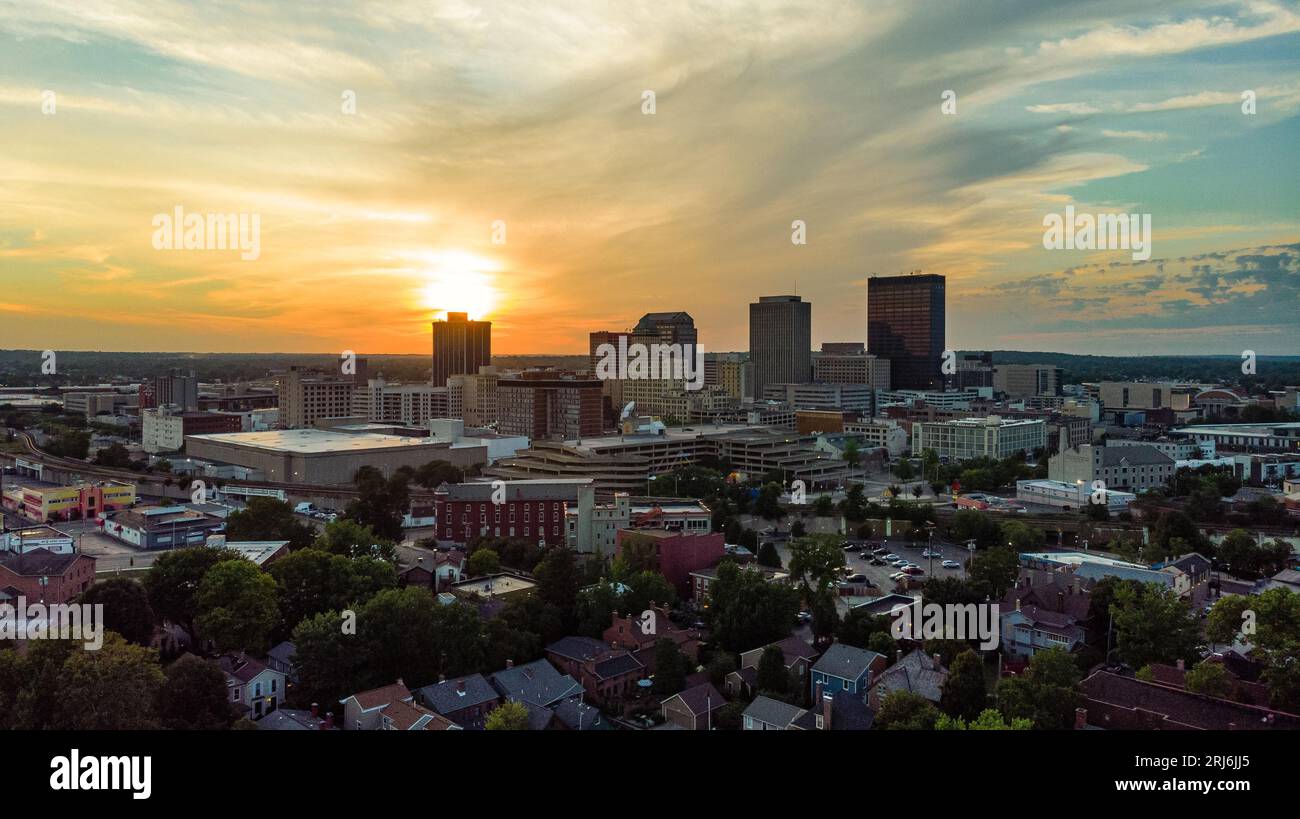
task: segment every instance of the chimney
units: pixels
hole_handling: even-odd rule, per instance
[[[465,679],[460,679],[457,684],[457,692],[464,695],[466,686],[465,685]]]
[[[1058,592],[1058,611],[1064,612],[1064,596],[1065,596],[1063,592]]]
[[[333,713],[327,713],[323,722],[320,727],[321,730],[327,730],[332,729],[333,725]]]
[[[901,649],[896,649],[896,662],[901,662],[902,657],[903,653]]]
[[[833,702],[834,698],[833,694],[827,693],[822,693],[823,724],[823,730],[831,730],[832,726],[832,722]]]
[[[1087,709],[1082,707],[1075,708],[1075,713],[1074,730],[1081,730],[1085,728],[1087,724]]]
[[[1179,671],[1185,671],[1185,660],[1180,658],[1176,662],[1176,666]]]
[[[941,660],[941,655],[937,653],[932,655],[935,666],[941,668],[944,666]]]
[[[440,673],[439,676],[439,683],[443,683],[447,681],[446,680],[445,674]]]
[[[512,659],[507,659],[506,663],[506,667],[507,669],[511,669],[514,667],[514,663]]]
[[[314,719],[319,716],[319,708],[318,703],[314,702],[311,705],[311,715]]]
[[[396,684],[399,686],[405,687],[404,680],[400,677],[399,676],[396,680]]]
[[[1018,596],[1015,602],[1015,610],[1020,612],[1021,608],[1021,600]]]

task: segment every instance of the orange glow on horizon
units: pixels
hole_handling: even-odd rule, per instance
[[[493,260],[463,251],[453,250],[420,254],[429,266],[424,274],[427,281],[419,290],[419,306],[433,311],[433,318],[445,318],[448,312],[465,312],[471,320],[489,319],[503,301],[497,288],[495,275],[502,267]]]

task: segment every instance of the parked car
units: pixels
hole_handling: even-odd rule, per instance
[[[933,550],[926,550],[921,553],[921,557],[928,558],[942,558],[943,556],[941,552]]]
[[[876,547],[870,552],[874,555],[880,556],[887,553],[887,549],[883,547]]]
[[[961,564],[959,562],[952,560],[944,560],[941,565],[945,569],[957,569],[961,568]]]
[[[900,581],[906,578],[908,576],[902,572],[897,572],[891,575],[890,574],[890,579],[896,582]]]
[[[842,546],[843,550],[849,552],[855,552],[859,551],[862,547],[858,544],[846,542]]]
[[[918,567],[909,565],[900,570],[904,575],[910,575],[914,576],[919,575],[923,575],[925,571]]]
[[[886,562],[882,558],[877,556],[874,556],[868,561],[871,565],[880,566],[886,565]]]
[[[885,555],[885,560],[890,562],[894,562],[902,559],[900,555],[893,553],[889,553]]]
[[[847,576],[846,581],[849,583],[868,583],[866,575],[859,573]]]

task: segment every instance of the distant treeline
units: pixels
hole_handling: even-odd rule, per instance
[[[1300,356],[1257,356],[1254,375],[1243,375],[1242,370],[1243,359],[1238,356],[1157,356],[1119,357],[1069,354],[1052,352],[1030,352],[997,350],[992,352],[994,364],[1052,364],[1062,368],[1063,383],[1107,381],[1158,380],[1204,382],[1215,382],[1242,387],[1252,393],[1300,384]]]
[[[123,379],[134,381],[165,374],[172,369],[194,372],[200,380],[207,382],[234,382],[255,380],[294,365],[330,370],[339,368],[340,359],[337,355],[302,353],[186,353],[55,351],[56,375],[42,374],[42,350],[0,350],[0,386],[33,386],[84,385]],[[430,355],[359,354],[367,360],[371,377],[381,374],[390,381],[425,382],[431,375]],[[493,356],[494,365],[512,368],[550,366],[570,369],[587,367],[588,357],[580,355],[520,356]]]

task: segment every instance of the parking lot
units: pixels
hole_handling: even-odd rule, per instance
[[[872,585],[869,596],[879,596],[894,592],[897,584],[890,577],[900,570],[890,564],[874,565],[871,561],[873,548],[883,548],[919,566],[923,572],[916,578],[943,577],[966,578],[965,564],[971,555],[963,545],[953,544],[938,538],[933,539],[933,550],[943,555],[932,560],[921,556],[927,547],[923,541],[913,546],[908,540],[877,538],[867,541],[856,538],[845,538],[841,541],[859,546],[859,551],[844,551],[845,565],[857,573],[865,575]],[[861,603],[870,598],[859,596],[843,596],[837,598],[837,606],[842,617],[854,605]],[[775,539],[774,543],[784,566],[788,566],[790,557],[787,539]],[[960,564],[960,568],[946,569],[941,566],[943,560],[953,560]]]

